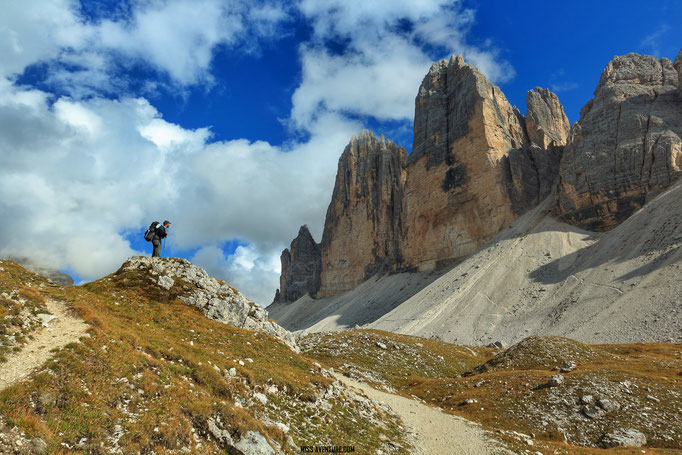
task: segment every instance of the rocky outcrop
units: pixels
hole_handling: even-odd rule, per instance
[[[300,229],[298,235],[292,242],[289,249],[285,249],[281,255],[281,269],[280,286],[275,295],[274,302],[292,302],[307,294],[314,296],[320,288],[321,254],[320,245],[315,242],[307,226],[303,225]]]
[[[562,145],[566,135],[566,120],[557,98],[548,91],[537,89],[530,95],[528,109],[532,118],[533,140],[527,132],[526,119],[517,109],[511,106],[500,89],[489,82],[482,73],[459,56],[435,63],[423,81],[416,98],[413,151],[409,158],[404,201],[404,225],[401,241],[404,265],[424,269],[433,268],[473,253],[526,210],[548,194],[558,166],[557,148]]]
[[[678,75],[678,82],[679,86],[678,86],[680,94],[682,95],[682,49],[681,49],[676,58],[674,63],[674,67],[677,71]]]
[[[613,59],[605,68],[595,92],[595,97],[583,107],[579,122],[573,128],[561,161],[558,215],[563,220],[590,230],[608,230],[623,221],[650,199],[679,178],[682,164],[682,100],[678,92],[679,80],[671,61],[665,58],[659,59],[647,55],[628,54]]]
[[[565,145],[570,131],[570,125],[556,94],[553,93],[547,89],[537,87],[527,93],[526,101],[527,105],[526,124],[527,133],[531,142],[542,149],[551,149]]]
[[[116,274],[118,275],[142,272],[150,281],[163,290],[176,295],[181,300],[190,305],[196,306],[204,312],[205,316],[216,321],[236,327],[265,333],[282,341],[294,350],[298,350],[294,335],[274,322],[268,319],[268,311],[249,301],[245,296],[231,286],[212,277],[204,270],[184,259],[174,258],[154,258],[137,256],[127,259]]]
[[[399,235],[402,226],[403,190],[406,173],[407,151],[382,137],[378,139],[370,131],[364,131],[357,137],[352,138],[340,158],[332,199],[327,212],[321,246],[321,279],[319,296],[333,295],[353,288],[372,275],[392,269],[395,264],[402,262]]]

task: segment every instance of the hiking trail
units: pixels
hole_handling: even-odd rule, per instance
[[[405,397],[377,390],[366,384],[341,375],[336,373],[337,378],[349,387],[361,390],[366,396],[377,401],[388,404],[393,411],[402,419],[413,441],[415,455],[442,454],[470,455],[503,454],[511,453],[488,435],[480,426],[463,418],[444,413],[438,409]]]
[[[61,348],[70,343],[79,341],[79,337],[85,336],[88,325],[81,319],[71,315],[63,303],[49,299],[45,302],[49,312],[56,317],[48,321],[45,327],[39,329],[31,340],[18,351],[9,355],[7,362],[0,364],[0,391],[26,378],[53,356],[52,350]]]

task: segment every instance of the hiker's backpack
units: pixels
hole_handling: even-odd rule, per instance
[[[152,241],[155,234],[155,232],[157,228],[160,223],[157,221],[153,221],[155,222],[152,222],[148,229],[146,231],[144,235],[145,240],[150,242]]]

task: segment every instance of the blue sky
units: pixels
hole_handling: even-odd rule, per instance
[[[352,135],[366,127],[411,150],[413,103],[420,82],[432,62],[456,52],[478,67],[524,112],[526,92],[537,85],[556,91],[571,122],[577,121],[581,107],[590,99],[605,65],[614,56],[634,51],[673,59],[682,45],[682,1],[645,2],[611,1],[541,2],[414,0],[342,0],[285,2],[274,0],[147,0],[141,1],[7,0],[0,22],[0,215],[4,225],[0,235],[0,255],[28,256],[90,281],[116,269],[124,258],[150,249],[140,236],[152,219],[173,221],[166,253],[187,258],[241,289],[251,299],[267,305],[279,283],[279,254],[305,222],[319,241],[339,155]]]

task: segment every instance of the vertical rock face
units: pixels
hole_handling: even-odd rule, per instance
[[[416,100],[413,150],[410,156],[404,198],[404,226],[402,240],[404,265],[430,268],[472,253],[514,220],[521,213],[548,194],[558,163],[558,157],[545,149],[562,145],[566,135],[567,121],[556,96],[547,91],[539,90],[530,95],[529,111],[533,116],[534,137],[539,141],[533,151],[523,115],[511,106],[500,89],[492,84],[476,68],[453,56],[449,61],[444,60],[434,64],[421,84]]]
[[[482,73],[458,56],[433,64],[421,85],[415,103],[414,140],[412,155],[390,142],[366,132],[352,139],[340,158],[332,199],[327,212],[321,247],[321,270],[317,298],[349,291],[371,276],[382,272],[417,268],[423,270],[438,268],[474,252],[512,222],[522,213],[548,195],[558,174],[559,160],[570,127],[556,95],[538,87],[527,95],[528,121]],[[282,255],[282,295],[291,274],[287,250]],[[288,301],[301,293],[296,291],[278,299]]]
[[[399,234],[402,224],[402,207],[403,189],[406,173],[407,151],[382,137],[378,140],[370,131],[364,131],[357,138],[353,138],[344,151],[340,159],[332,199],[327,212],[322,242],[322,264],[320,296],[333,295],[353,288],[374,274],[390,270],[394,264],[401,262],[401,251],[399,241]]]
[[[290,248],[283,251],[281,257],[281,266],[280,287],[275,296],[274,302],[293,302],[306,294],[315,295],[320,287],[321,254],[320,245],[315,242],[306,225],[300,228],[298,235],[292,242]]]
[[[673,65],[677,71],[677,78],[679,86],[680,91],[680,95],[682,95],[682,49],[680,49],[680,53],[678,54],[674,64]]]
[[[565,145],[570,131],[570,125],[557,96],[547,89],[542,89],[537,87],[527,93],[526,101],[527,105],[526,125],[529,139],[541,149],[547,149],[554,148]]]
[[[682,168],[682,102],[678,92],[679,84],[678,76],[670,60],[635,54],[628,54],[614,59],[606,66],[595,92],[595,97],[583,107],[579,123],[573,129],[561,161],[558,215],[564,220],[591,230],[604,230],[612,228],[630,215],[652,197],[677,179]]]

